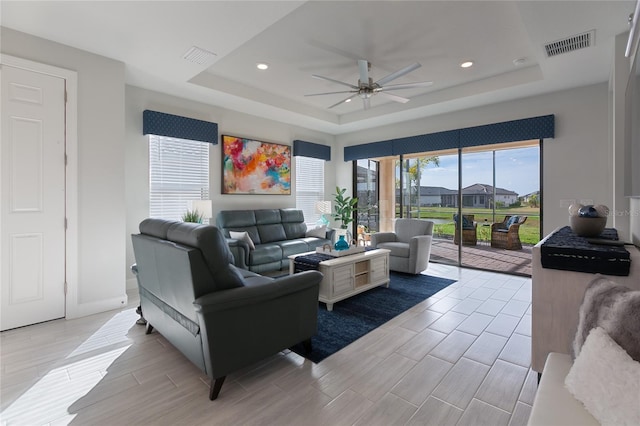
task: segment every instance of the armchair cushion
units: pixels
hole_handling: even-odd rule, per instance
[[[386,249],[390,250],[389,256],[391,256],[408,258],[410,255],[410,246],[408,243],[398,242],[388,242],[384,243],[379,243],[376,248]]]

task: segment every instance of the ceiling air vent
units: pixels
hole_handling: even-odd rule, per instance
[[[200,48],[196,46],[192,46],[183,56],[183,58],[191,62],[202,65],[212,61],[217,56],[216,54]]]
[[[590,47],[595,44],[595,29],[587,32],[576,35],[560,40],[549,43],[544,46],[548,58],[551,57],[566,53],[580,49]]]

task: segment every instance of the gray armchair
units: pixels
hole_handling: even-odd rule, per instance
[[[225,237],[219,229],[212,226],[153,219],[147,219],[140,224],[140,233],[132,236],[142,312],[147,322],[147,334],[155,329],[190,360],[211,378],[210,400],[216,399],[227,374],[302,342],[310,351],[310,338],[316,333],[319,285],[323,275],[317,271],[309,271],[278,279],[269,278],[235,267]]]
[[[371,246],[375,248],[383,248],[391,251],[389,255],[390,270],[413,274],[417,274],[427,269],[429,260],[432,240],[433,222],[419,219],[396,219],[395,224],[395,232],[387,232],[375,233],[371,235]]]

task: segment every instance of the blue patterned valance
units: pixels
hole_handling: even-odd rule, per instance
[[[520,141],[535,139],[553,138],[555,134],[555,126],[554,115],[543,116],[510,121],[454,130],[414,136],[378,142],[349,146],[344,148],[344,161],[350,161],[362,159],[434,151]]]
[[[393,146],[392,141],[384,141],[382,142],[378,142],[349,146],[344,148],[344,161],[349,161],[361,159],[381,157],[393,155]]]
[[[210,143],[217,144],[218,140],[218,127],[217,123],[209,122],[180,116],[149,110],[143,110],[143,135],[151,134]]]
[[[466,147],[486,145],[519,141],[535,139],[554,138],[554,115],[548,115],[546,116],[536,117],[492,124],[462,129],[460,129],[460,148]]]
[[[299,140],[293,140],[293,156],[301,156],[325,160],[326,161],[331,161],[331,148],[330,146]]]

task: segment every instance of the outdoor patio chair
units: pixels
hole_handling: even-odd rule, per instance
[[[497,222],[491,225],[491,247],[496,248],[501,248],[509,250],[522,250],[522,245],[519,236],[519,228],[526,220],[528,216],[515,216],[507,215],[502,222]]]
[[[462,224],[462,245],[477,245],[477,225],[474,221],[474,215],[462,215],[463,219]],[[460,231],[458,223],[458,215],[454,213],[453,217],[455,225],[454,243],[459,246],[460,240]]]

